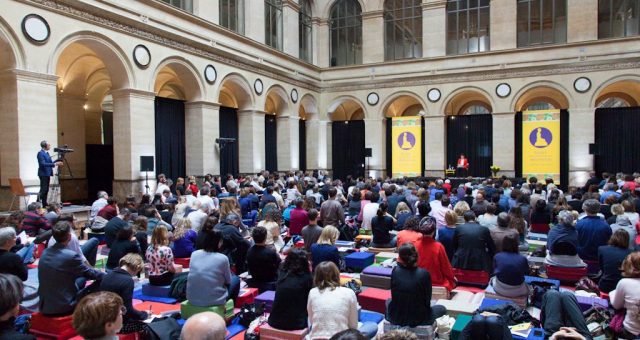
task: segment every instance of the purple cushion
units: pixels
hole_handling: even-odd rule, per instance
[[[391,277],[393,269],[394,268],[390,268],[379,266],[368,266],[361,272],[364,274],[380,276]]]
[[[576,299],[580,308],[583,312],[587,310],[593,306],[593,305],[597,305],[602,307],[604,308],[608,308],[609,304],[607,300],[597,297],[576,296]]]

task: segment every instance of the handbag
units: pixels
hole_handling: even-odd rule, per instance
[[[265,303],[252,303],[250,304],[244,303],[238,315],[239,321],[240,324],[247,328],[252,324],[252,322],[264,314],[265,307]]]
[[[591,279],[587,277],[582,277],[576,284],[576,290],[581,290],[593,293],[599,296],[600,295],[600,291],[598,285]]]
[[[156,318],[150,323],[145,326],[143,331],[144,339],[153,340],[168,340],[179,339],[181,331],[181,327],[173,317],[167,317],[163,318]]]
[[[344,284],[344,286],[352,290],[353,290],[357,297],[361,292],[362,292],[361,287],[357,282],[357,281],[353,279]]]

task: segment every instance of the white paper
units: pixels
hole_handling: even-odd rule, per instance
[[[25,231],[22,231],[17,237],[20,239],[21,243],[21,244],[25,245],[28,241],[28,236],[27,236]]]

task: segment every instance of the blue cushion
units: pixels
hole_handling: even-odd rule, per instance
[[[137,299],[142,301],[146,301],[162,303],[167,304],[175,304],[178,300],[174,298],[168,297],[163,297],[151,296],[143,294],[141,291],[137,290],[133,292],[133,299]]]
[[[366,310],[360,310],[359,315],[359,322],[365,323],[366,322],[373,322],[377,324],[381,322],[384,318],[384,315],[380,313],[375,312]]]
[[[358,269],[363,269],[371,265],[375,262],[375,254],[367,252],[355,252],[345,257],[345,262],[347,267]]]
[[[155,286],[151,285],[148,283],[142,285],[142,294],[151,296],[162,297],[170,297],[171,286]]]
[[[527,284],[531,284],[533,282],[545,282],[553,284],[556,290],[560,288],[560,281],[555,279],[550,279],[538,277],[529,276],[525,276],[525,281]]]
[[[495,299],[491,298],[487,298],[485,297],[482,302],[479,308],[480,312],[486,308],[499,305],[508,304],[514,304],[512,301],[508,300]]]

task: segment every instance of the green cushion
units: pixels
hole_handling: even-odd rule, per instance
[[[463,330],[466,326],[472,320],[472,316],[468,315],[459,314],[456,319],[456,321],[451,331],[451,335],[450,339],[453,340],[458,340]]]
[[[226,319],[231,318],[233,315],[234,304],[233,300],[228,300],[225,305],[220,305],[205,307],[201,307],[190,304],[188,300],[181,303],[181,315],[183,319],[187,319],[192,316],[198,313],[210,311],[215,313]]]
[[[359,230],[359,234],[364,235],[372,235],[372,231],[373,230],[369,229],[360,228]]]

